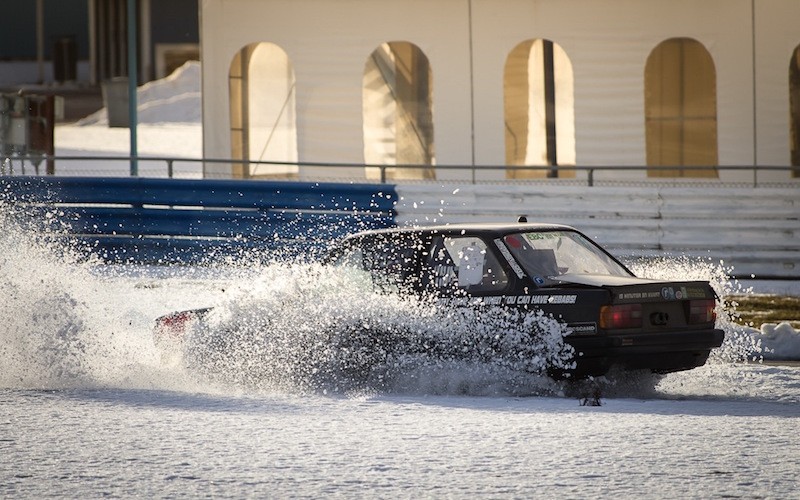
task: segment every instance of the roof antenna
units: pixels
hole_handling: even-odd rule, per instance
[[[520,223],[527,223],[528,221],[527,217],[524,215],[522,215],[518,217],[517,222]]]

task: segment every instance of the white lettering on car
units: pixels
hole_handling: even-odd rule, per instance
[[[481,305],[564,305],[569,305],[577,303],[577,295],[520,295],[518,296],[496,296],[474,297],[460,297],[440,298],[438,303],[456,306]]]
[[[567,324],[568,328],[572,330],[572,332],[578,334],[593,333],[597,333],[597,327],[596,323],[577,323]]]
[[[548,303],[553,304],[575,304],[577,299],[577,295],[553,295],[548,299]]]
[[[517,303],[519,304],[523,303],[538,304],[575,304],[577,301],[577,295],[533,295],[528,299],[527,297],[524,302],[518,299]]]

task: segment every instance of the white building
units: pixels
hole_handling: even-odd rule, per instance
[[[200,0],[204,143],[204,157],[301,163],[302,166],[206,164],[205,176],[372,178],[378,170],[355,165],[415,165],[419,167],[389,169],[390,178],[416,178],[500,180],[517,177],[586,177],[586,171],[569,171],[568,166],[644,167],[637,170],[603,170],[594,177],[624,179],[708,177],[727,182],[789,183],[800,186],[800,168],[775,171],[766,167],[800,165],[800,1],[791,0]],[[709,169],[659,170],[645,167],[752,167],[746,170]],[[343,163],[355,166],[323,170],[303,163]],[[498,168],[507,165],[541,166],[539,170],[521,171]],[[442,166],[464,166],[460,171]]]

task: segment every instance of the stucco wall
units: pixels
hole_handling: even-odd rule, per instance
[[[800,3],[795,0],[670,0],[408,0],[401,2],[382,0],[201,0],[201,36],[203,48],[204,148],[206,157],[230,157],[227,75],[234,53],[250,42],[275,42],[289,54],[297,78],[298,154],[300,161],[363,163],[362,79],[366,58],[381,42],[405,40],[417,44],[429,59],[433,77],[433,110],[436,164],[501,165],[505,160],[503,133],[503,70],[507,55],[521,41],[545,37],[559,44],[571,59],[575,80],[576,153],[578,165],[645,165],[644,68],[648,55],[660,42],[673,37],[691,37],[702,43],[714,59],[717,81],[718,145],[720,165],[789,165],[788,68],[790,53],[800,42],[795,20],[800,19]],[[752,173],[723,172],[721,180],[748,180]],[[753,77],[753,18],[756,30],[757,72]],[[482,174],[483,179],[503,177],[501,170]],[[759,174],[787,180],[787,172]],[[645,172],[627,172],[625,177],[644,178]],[[354,176],[358,169],[341,174]]]
[[[427,56],[433,69],[434,121],[437,158],[446,158],[448,163],[471,163],[470,155],[461,148],[469,144],[469,86],[464,84],[461,77],[468,75],[468,51],[464,43],[467,33],[466,11],[456,8],[457,1],[430,2],[423,0],[400,2],[300,0],[275,0],[266,2],[259,0],[204,0],[202,4],[203,81],[204,97],[204,152],[207,157],[223,158],[230,156],[227,80],[229,65],[236,51],[249,43],[262,41],[275,43],[286,51],[294,67],[297,84],[297,100],[298,154],[300,161],[363,163],[362,98],[362,78],[366,61],[373,50],[385,41],[406,40],[417,44]],[[442,37],[444,27],[451,35]]]
[[[521,40],[531,38],[547,38],[561,45],[572,61],[575,83],[576,156],[578,165],[641,165],[646,164],[644,126],[644,69],[648,55],[660,42],[673,37],[691,37],[702,43],[713,56],[717,73],[719,162],[723,165],[752,164],[752,114],[750,20],[750,0],[669,0],[568,1],[548,0],[534,2],[523,0],[505,1],[501,10],[493,0],[474,0],[476,75],[502,75],[505,55]],[[502,157],[502,108],[495,103],[502,102],[502,79],[476,78],[476,110],[478,163],[497,163]],[[644,177],[643,172],[630,174]]]
[[[768,2],[758,2],[755,14],[756,36],[755,43],[759,57],[756,62],[755,85],[758,106],[756,111],[757,143],[757,163],[763,165],[790,165],[789,134],[790,129],[789,98],[789,65],[794,51],[800,44],[800,2],[793,0],[772,0]],[[759,178],[770,178],[765,174],[759,174]]]

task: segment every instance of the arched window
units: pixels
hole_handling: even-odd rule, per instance
[[[270,43],[254,43],[245,47],[238,52],[231,63],[229,77],[232,158],[242,160],[288,162],[284,165],[242,163],[233,165],[233,176],[238,178],[275,177],[294,177],[298,174],[297,161],[297,139],[294,71],[286,53],[277,45]]]
[[[548,40],[537,39],[520,43],[507,56],[504,73],[504,99],[506,164],[514,166],[550,166],[546,169],[526,170],[508,170],[507,178],[575,177],[574,170],[559,171],[558,165],[575,165],[574,84],[572,66],[566,53],[559,45]]]
[[[790,64],[789,76],[790,82],[790,139],[791,159],[792,173],[792,177],[800,177],[800,45],[794,51]]]
[[[710,54],[700,42],[687,38],[672,38],[661,43],[649,54],[645,69],[645,109],[647,166],[718,166],[716,92],[716,76],[714,64]],[[664,170],[648,169],[648,177],[717,177],[717,170],[677,169]]]
[[[363,76],[363,114],[364,156],[366,164],[393,165],[435,165],[432,111],[432,77],[428,59],[418,46],[408,42],[385,42],[368,57]],[[435,178],[434,168],[391,168],[387,170],[387,178],[429,179]],[[379,174],[378,169],[367,168],[367,178],[376,178]]]

